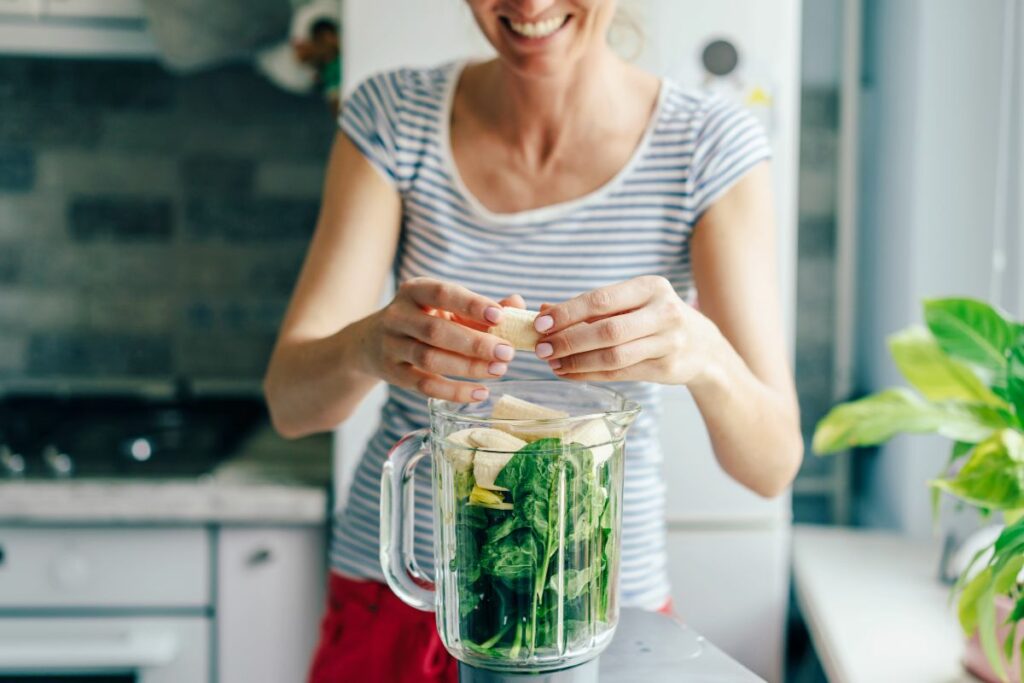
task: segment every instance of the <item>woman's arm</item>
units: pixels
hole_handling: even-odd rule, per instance
[[[456,319],[485,328],[500,319],[500,304],[453,284],[418,277],[401,285],[392,303],[375,311],[395,253],[400,229],[401,205],[399,195],[344,134],[337,134],[325,179],[323,204],[316,228],[263,382],[274,427],[287,438],[332,429],[347,418],[370,389],[381,379],[431,396],[460,401],[483,400],[487,393],[479,383],[449,380],[444,375],[479,378],[504,374],[513,350],[496,337],[460,324]]]
[[[776,231],[769,164],[764,163],[750,172],[706,212],[698,224],[691,242],[691,260],[701,313],[714,324],[719,334],[713,334],[708,364],[702,380],[689,385],[704,418],[719,462],[733,478],[766,497],[781,493],[794,479],[801,463],[803,451],[797,396],[786,348],[778,286]]]
[[[589,292],[559,305],[545,306],[535,325],[544,336],[537,347],[537,355],[548,360],[557,375],[571,379],[598,381],[644,381],[688,385],[704,418],[720,465],[735,479],[762,496],[778,495],[790,484],[800,465],[803,450],[796,394],[786,354],[776,279],[776,250],[769,167],[765,162],[752,170],[702,216],[691,240],[691,258],[701,311],[684,304],[664,277],[643,277]]]
[[[401,209],[398,192],[383,179],[343,133],[335,137],[325,178],[320,216],[265,375],[264,387],[274,426],[283,436],[294,437],[329,429],[343,422],[379,379],[362,371],[357,356],[360,344],[357,331],[348,326],[372,313],[377,306],[397,244]]]

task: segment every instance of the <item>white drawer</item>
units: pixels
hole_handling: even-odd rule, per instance
[[[208,533],[205,529],[93,528],[0,527],[0,608],[69,607],[99,606],[105,608],[132,607],[204,607],[210,604],[210,554]]]
[[[30,681],[79,680],[78,674],[107,672],[130,673],[135,683],[209,683],[211,621],[205,617],[120,617],[86,618],[76,617],[0,618],[0,680]]]

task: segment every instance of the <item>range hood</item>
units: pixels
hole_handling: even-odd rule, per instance
[[[156,57],[160,53],[148,27],[143,0],[0,0],[0,53],[42,56],[132,58]]]
[[[293,2],[303,4],[306,0],[114,0],[0,0],[0,54],[12,54],[63,57],[118,58],[157,58],[171,71],[182,72],[195,71],[227,62],[252,59],[259,51],[287,40]]]

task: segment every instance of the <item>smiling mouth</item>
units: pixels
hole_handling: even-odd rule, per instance
[[[541,39],[546,38],[554,34],[567,24],[572,15],[566,14],[566,15],[553,17],[535,22],[521,22],[515,21],[507,17],[501,17],[501,21],[506,28],[519,37],[530,39]]]

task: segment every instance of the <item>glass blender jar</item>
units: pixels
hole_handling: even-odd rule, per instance
[[[460,680],[516,680],[566,670],[593,661],[613,638],[618,616],[618,587],[625,434],[640,410],[638,404],[603,386],[555,380],[494,382],[489,400],[468,405],[430,399],[430,428],[408,434],[392,449],[382,475],[381,520],[381,562],[388,584],[403,601],[421,610],[436,610],[439,635],[447,650],[460,662]],[[413,553],[414,468],[430,453],[433,474],[435,580],[418,566]]]

